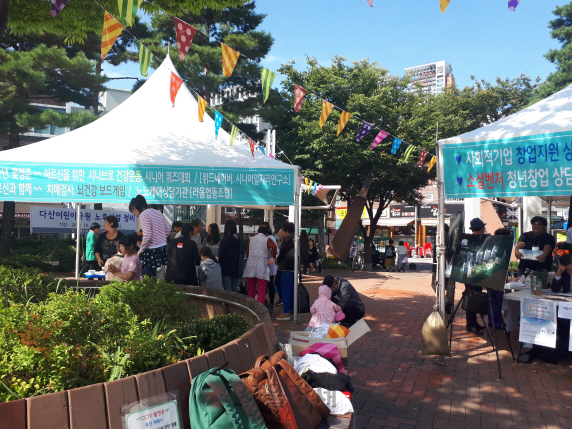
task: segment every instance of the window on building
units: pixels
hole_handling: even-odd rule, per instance
[[[434,199],[433,194],[431,193],[427,193],[429,194],[425,194],[425,201],[433,201]]]

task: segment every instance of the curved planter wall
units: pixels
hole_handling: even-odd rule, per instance
[[[1,426],[12,429],[123,429],[120,413],[121,406],[173,390],[179,390],[184,427],[189,428],[188,402],[191,382],[192,378],[210,368],[220,366],[227,362],[230,368],[238,374],[251,368],[259,355],[270,355],[278,351],[278,344],[267,309],[259,302],[237,293],[207,289],[194,286],[188,286],[181,288],[188,294],[187,305],[196,305],[204,318],[234,313],[244,316],[253,326],[248,332],[230,343],[199,356],[159,369],[118,380],[0,404]]]

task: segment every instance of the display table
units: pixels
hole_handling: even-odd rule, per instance
[[[504,302],[506,305],[507,314],[505,319],[507,331],[511,331],[515,329],[519,326],[520,314],[520,304],[523,297],[530,298],[543,299],[542,296],[548,295],[554,294],[549,290],[543,290],[541,296],[536,296],[531,294],[529,288],[528,288],[512,293],[504,294]],[[557,306],[566,301],[555,301]],[[572,297],[572,292],[567,294],[559,293],[560,294]]]

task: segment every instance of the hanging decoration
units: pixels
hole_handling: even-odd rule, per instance
[[[312,191],[312,195],[316,195],[315,194],[317,190],[317,184],[318,186],[317,182],[314,182],[314,186]]]
[[[390,134],[385,131],[381,130],[376,137],[373,142],[370,148],[370,150],[372,150],[384,139]]]
[[[222,124],[223,120],[224,119],[222,114],[220,113],[215,109],[215,138],[218,139],[218,136],[219,130]]]
[[[306,193],[309,194],[312,188],[314,182],[311,180],[309,180],[309,183],[306,190]]]
[[[171,72],[170,89],[170,95],[173,106],[171,107],[175,107],[175,102],[176,96],[182,84],[182,81],[180,77],[175,74],[175,73]]]
[[[372,130],[373,126],[373,125],[364,121],[361,128],[356,137],[356,141],[359,142],[360,142],[363,137],[364,137]]]
[[[248,137],[249,147],[250,145],[251,153],[254,160],[254,155],[255,143],[250,137]]]
[[[139,7],[144,0],[118,0],[118,5],[120,21],[123,26],[133,26],[133,21],[137,13]]]
[[[226,45],[221,43],[222,49],[223,76],[230,77],[236,65],[238,59],[240,55],[240,53]]]
[[[262,67],[261,80],[262,84],[263,98],[263,102],[267,102],[266,101],[269,95],[271,87],[277,75],[272,71],[264,67]]]
[[[417,164],[417,167],[421,168],[422,167],[426,157],[428,154],[426,151],[422,150],[421,149],[421,153]]]
[[[337,134],[336,134],[338,137],[345,127],[348,121],[351,117],[352,116],[349,112],[343,111],[340,116],[339,122],[338,125]]]
[[[109,51],[124,28],[119,21],[112,16],[109,12],[105,11],[103,29],[101,50],[102,54],[102,60],[104,59],[108,51]]]
[[[51,11],[50,9],[50,14],[54,17],[60,12],[63,10],[63,9],[67,4],[69,0],[52,0]]]
[[[414,146],[410,145],[408,145],[401,162],[403,163],[407,163],[409,159],[415,148]]]
[[[230,139],[230,146],[234,146],[234,141],[236,138],[238,134],[239,130],[236,126],[233,125],[231,130]]]
[[[395,155],[397,150],[401,144],[402,142],[402,140],[396,137],[394,137],[394,140],[392,145],[391,154],[394,155]]]
[[[333,104],[328,102],[324,100],[322,100],[322,109],[319,124],[321,130],[323,126],[332,111],[333,107]]]
[[[442,13],[444,13],[448,6],[451,0],[440,0],[440,8]]]
[[[178,18],[174,17],[175,26],[176,30],[177,41],[177,45],[179,53],[179,58],[183,62],[190,48],[190,46],[197,30],[196,28]]]
[[[306,177],[304,177],[304,183],[306,187],[308,187],[309,179]]]
[[[204,115],[206,108],[207,103],[205,99],[200,96],[198,96],[198,112],[199,120],[200,122],[204,122]]]
[[[304,98],[308,91],[298,85],[294,85],[295,90],[294,91],[294,108],[295,112],[299,112],[301,108]]]
[[[519,5],[520,0],[508,0],[508,10],[511,11],[515,11],[517,6]]]
[[[429,173],[431,169],[432,169],[436,162],[436,157],[437,156],[433,155],[430,161],[428,166],[427,173]]]
[[[373,8],[373,0],[367,0],[367,1],[371,8],[372,6]]]
[[[153,55],[140,41],[139,43],[139,55],[140,71],[142,76],[147,77],[148,75],[148,68],[152,59]]]

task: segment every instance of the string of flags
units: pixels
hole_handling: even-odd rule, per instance
[[[310,194],[314,195],[324,187],[324,185],[319,184],[306,177],[302,175],[301,176],[300,181],[300,185],[304,184],[306,187],[306,191],[309,195]]]

